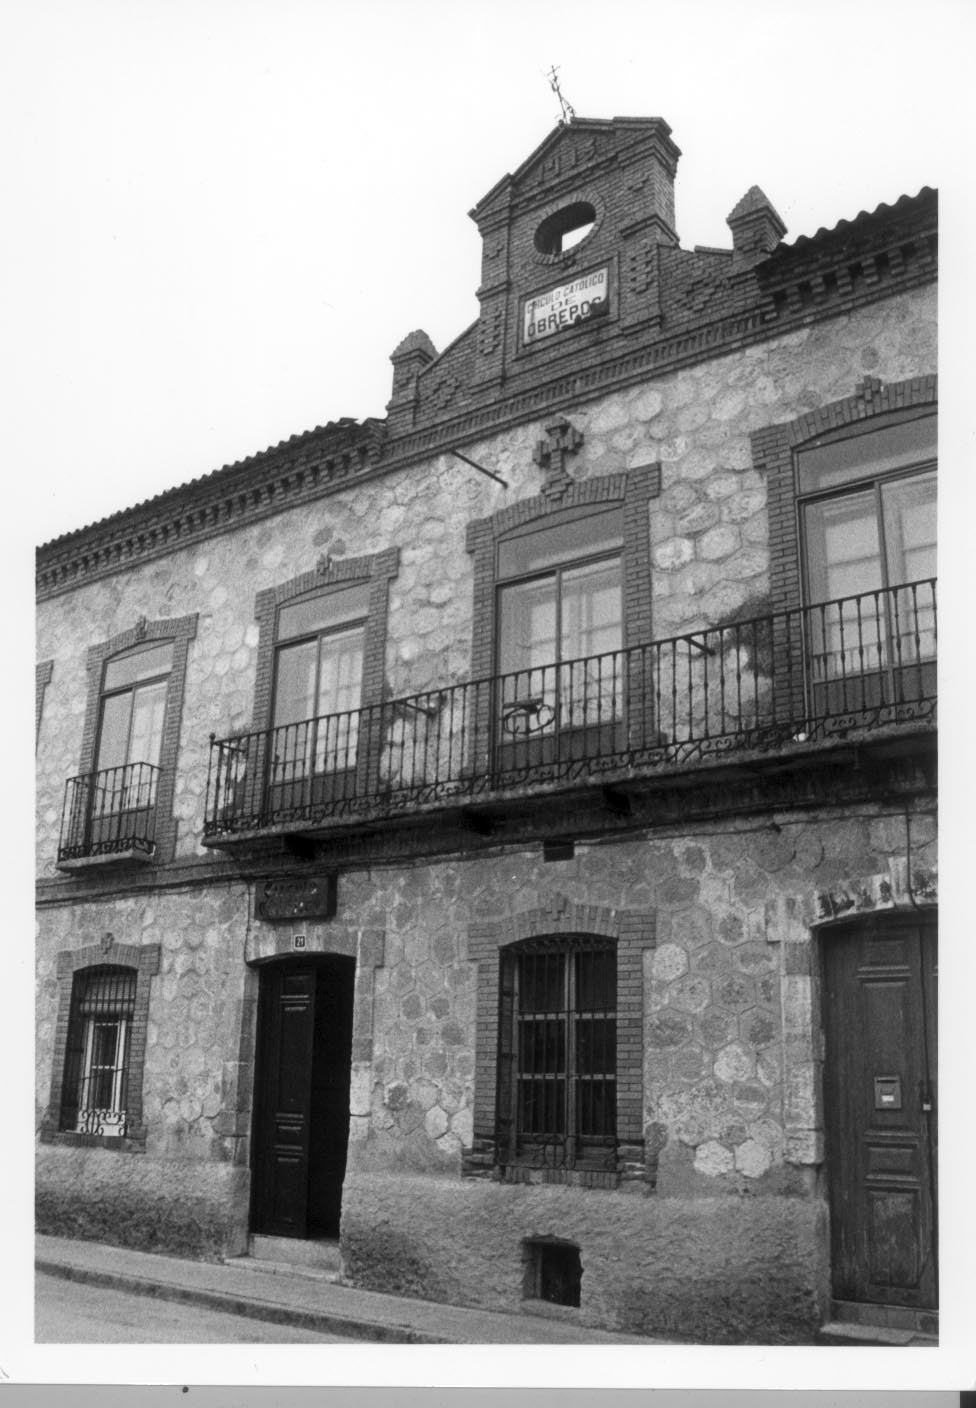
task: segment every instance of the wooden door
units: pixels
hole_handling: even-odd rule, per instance
[[[254,1231],[272,1235],[300,1237],[337,1234],[348,1137],[354,959],[328,958],[314,961],[269,964],[261,973],[255,1095],[252,1221]]]
[[[353,997],[354,959],[338,958],[317,968],[314,1049],[311,1077],[311,1111],[308,1228],[310,1236],[338,1236],[342,1193],[348,1143]]]
[[[924,916],[879,916],[830,931],[824,941],[825,1117],[830,1208],[833,1294],[838,1299],[933,1309],[937,1307],[936,957],[936,921]]]

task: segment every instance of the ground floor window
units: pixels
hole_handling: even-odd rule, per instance
[[[116,966],[102,966],[79,971],[74,977],[61,1105],[61,1130],[120,1138],[127,1133],[129,1071],[132,1024],[135,1007],[137,973],[134,969]]]
[[[581,936],[528,940],[501,952],[497,1133],[499,1160],[553,1168],[604,1168],[616,1158],[617,965],[615,944],[610,940]]]

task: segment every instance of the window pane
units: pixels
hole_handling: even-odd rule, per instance
[[[541,580],[504,588],[500,591],[500,619],[499,672],[527,671],[533,667],[555,663],[556,657],[556,577],[548,577]]]
[[[122,766],[126,762],[132,694],[127,692],[103,698],[99,746],[95,770],[109,769]]]
[[[320,720],[316,734],[316,771],[332,773],[355,766],[359,721],[358,710],[360,704],[363,658],[363,629],[357,629],[323,637],[320,643],[321,659],[317,714]]]
[[[522,953],[519,982],[519,1010],[523,1012],[560,1012],[566,1007],[565,988],[565,959],[563,954],[556,952]]]
[[[368,584],[320,594],[292,603],[281,608],[278,616],[277,639],[282,640],[313,634],[347,622],[363,618],[368,614],[369,596],[370,589]]]
[[[621,548],[623,535],[622,510],[616,510],[595,514],[587,512],[582,516],[557,525],[539,528],[507,539],[500,544],[498,554],[499,576],[503,578],[523,575],[559,563],[598,555]]]
[[[582,951],[577,956],[577,1010],[581,1012],[614,1012],[616,1004],[616,955],[612,950]]]
[[[936,478],[934,473],[891,482],[882,486],[882,497],[889,586],[936,577]]]
[[[799,492],[807,492],[874,476],[936,458],[937,416],[925,416],[862,434],[852,434],[843,440],[802,451],[798,455]]]
[[[562,575],[562,660],[572,660],[618,650],[622,644],[622,611],[619,560],[567,570]]]
[[[167,682],[162,682],[137,688],[134,692],[130,743],[126,762],[158,765],[161,747],[167,688]]]
[[[315,684],[317,660],[317,642],[313,641],[294,646],[286,647],[278,651],[274,719],[276,725],[292,724],[311,719],[315,712]]]
[[[106,664],[104,686],[106,691],[164,674],[171,670],[173,649],[172,642],[137,648],[114,657]]]
[[[874,491],[846,496],[836,500],[806,506],[805,513],[809,598],[810,602],[820,602],[877,590],[883,586],[880,543]]]

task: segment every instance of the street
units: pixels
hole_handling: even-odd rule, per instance
[[[352,1343],[349,1339],[183,1303],[109,1289],[37,1272],[35,1279],[35,1342],[63,1344],[94,1343],[116,1344],[121,1343]]]

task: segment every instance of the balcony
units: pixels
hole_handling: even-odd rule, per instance
[[[156,801],[160,769],[145,763],[134,763],[71,777],[67,782],[58,853],[57,868],[67,871],[99,865],[149,861],[154,854],[155,840]]]
[[[936,704],[936,581],[930,580],[728,624],[602,655],[456,684],[358,709],[223,739],[212,737],[204,843],[216,847],[275,833],[322,834],[444,810],[472,811],[583,788],[632,789],[650,777],[679,774],[734,760],[822,754],[839,741],[932,731]]]

